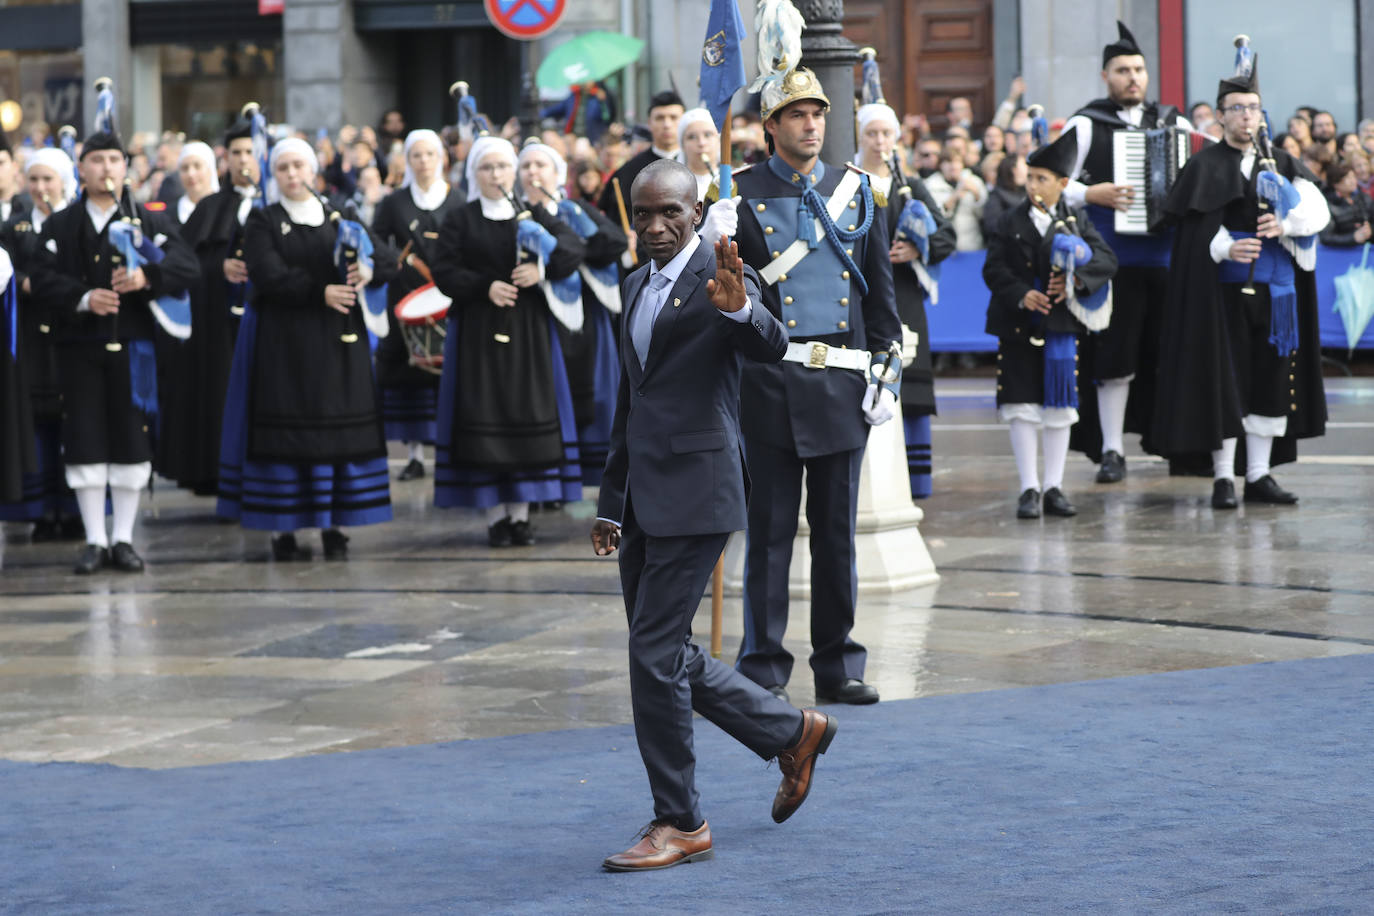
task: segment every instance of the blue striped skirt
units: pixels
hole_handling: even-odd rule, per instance
[[[904,414],[903,418],[907,457],[912,497],[916,499],[928,497],[933,493],[932,474],[931,415],[911,416]]]
[[[381,408],[385,437],[388,441],[419,442],[432,445],[436,440],[437,387],[399,386],[381,388]]]

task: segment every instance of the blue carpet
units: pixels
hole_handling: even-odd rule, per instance
[[[0,911],[7,913],[613,913],[647,909],[711,913],[919,913],[1198,912],[1369,913],[1374,906],[1372,655],[1174,673],[890,703],[839,711],[842,725],[807,804],[786,825],[774,825],[767,814],[778,775],[706,723],[698,723],[699,786],[716,841],[716,860],[645,875],[602,874],[600,858],[625,847],[650,813],[647,786],[629,728],[602,728],[258,763],[157,771],[70,764],[0,764]]]

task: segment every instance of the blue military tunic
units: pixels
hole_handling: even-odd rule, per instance
[[[800,175],[776,155],[762,165],[737,172],[735,193],[742,197],[736,240],[743,260],[760,272],[800,237],[809,248],[803,259],[761,290],[764,304],[781,320],[792,342],[819,342],[832,347],[869,350],[876,361],[902,334],[894,298],[886,220],[874,218],[874,202],[865,175],[830,231],[813,232],[812,218],[828,223],[820,211],[841,182],[846,170],[818,163],[809,175]],[[746,430],[773,445],[790,448],[803,458],[863,448],[869,431],[860,406],[868,380],[867,373],[841,368],[814,369],[793,361],[776,364],[746,366],[741,395],[742,422]]]

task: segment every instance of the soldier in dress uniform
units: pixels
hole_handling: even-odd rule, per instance
[[[898,383],[878,387],[870,370],[903,337],[894,299],[887,224],[870,188],[868,175],[854,166],[825,164],[819,159],[829,102],[813,73],[797,68],[763,86],[761,113],[774,153],[765,163],[736,172],[739,203],[727,198],[712,204],[700,233],[712,245],[720,234],[736,234],[740,255],[763,279],[762,299],[789,332],[788,352],[781,364],[747,364],[741,388],[741,415],[752,486],[745,571],[745,634],[737,665],[740,671],[783,698],[794,659],[781,645],[788,618],[788,577],[801,493],[802,471],[806,472],[812,556],[811,661],[818,699],[852,703],[876,703],[878,691],[863,681],[866,650],[852,639],[857,590],[854,540],[860,469],[870,426],[892,419]]]
[[[131,543],[141,492],[150,478],[153,449],[151,432],[157,411],[156,368],[152,339],[155,320],[152,305],[159,295],[187,290],[197,279],[198,267],[193,252],[182,241],[175,219],[168,213],[134,203],[124,187],[128,156],[114,130],[101,130],[86,137],[78,164],[84,191],[73,206],[54,212],[44,225],[40,258],[30,279],[34,295],[48,311],[56,338],[63,413],[63,455],[67,482],[75,492],[88,543],[74,569],[86,575],[108,565],[125,572],[140,572],[144,564]],[[110,239],[112,224],[138,221],[143,238],[161,251],[161,259],[131,269]],[[113,534],[107,537],[104,517],[107,485],[113,512]]]

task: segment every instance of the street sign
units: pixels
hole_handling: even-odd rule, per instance
[[[543,37],[556,27],[565,10],[566,0],[484,0],[484,6],[488,18],[495,27],[510,38],[528,41]]]

